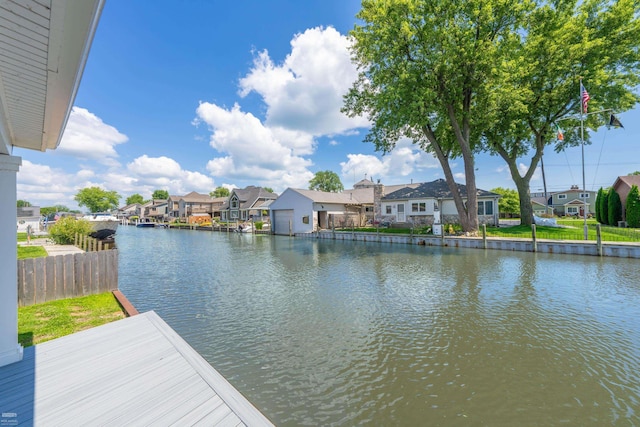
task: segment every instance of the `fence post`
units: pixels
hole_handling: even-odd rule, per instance
[[[487,241],[486,228],[486,224],[482,224],[482,229],[483,245],[483,249],[487,249]]]
[[[597,252],[598,256],[603,256],[602,238],[601,235],[601,224],[597,222],[596,227],[596,232],[597,248]]]
[[[532,248],[533,252],[537,252],[537,242],[536,229],[536,225],[534,224],[532,224]]]

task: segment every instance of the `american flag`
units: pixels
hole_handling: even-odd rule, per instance
[[[582,84],[583,83],[580,83],[581,95],[582,107],[583,113],[587,113],[587,108],[588,102],[590,99],[590,97],[587,91]]]

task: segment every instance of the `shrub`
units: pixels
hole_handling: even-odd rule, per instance
[[[93,231],[91,225],[88,221],[67,216],[59,219],[54,224],[49,227],[49,235],[52,240],[58,244],[73,244],[74,242],[76,232],[80,235],[87,235]]]
[[[622,221],[622,209],[621,202],[620,198],[618,194],[615,190],[611,189],[608,196],[608,225],[613,226],[618,226],[618,221]]]
[[[262,221],[256,221],[254,224],[256,230],[262,230],[263,228],[264,222]]]
[[[633,185],[627,197],[626,204],[626,218],[628,227],[636,228],[640,228],[640,192],[638,186]]]
[[[604,225],[609,225],[608,214],[609,209],[608,207],[608,203],[609,193],[607,190],[603,190],[602,199],[602,201],[600,207],[600,213],[601,223]]]
[[[602,208],[602,202],[603,194],[604,190],[601,186],[597,193],[595,204],[595,212],[596,220],[598,223],[602,223],[602,214],[601,216]]]

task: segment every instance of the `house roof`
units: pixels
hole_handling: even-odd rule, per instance
[[[617,189],[625,186],[630,189],[634,184],[640,188],[640,175],[628,175],[626,176],[618,176],[613,185],[613,189]]]
[[[105,0],[67,1],[48,2],[10,0],[2,2],[3,30],[0,43],[0,154],[12,154],[11,146],[42,151],[54,149],[58,146],[76,94],[103,6]]]
[[[193,191],[179,198],[181,200],[192,203],[196,202],[203,203],[210,203],[212,202],[212,198],[211,196],[207,194],[203,194]]]
[[[382,197],[382,200],[399,200],[427,198],[449,199],[453,198],[445,179],[439,179],[431,182],[417,184],[416,186],[405,186],[405,187],[390,193]],[[477,189],[477,193],[478,197],[500,197],[499,194],[480,189]],[[463,198],[467,196],[466,185],[456,183]]]
[[[268,191],[261,187],[249,186],[243,189],[234,189],[231,193],[229,198],[225,202],[222,207],[222,209],[228,209],[229,207],[230,199],[235,195],[238,199],[240,203],[239,209],[250,209],[257,208],[256,204],[260,201],[277,199],[278,195]]]
[[[348,190],[340,193],[328,192],[304,189],[296,189],[290,188],[289,190],[294,191],[317,203],[353,204],[361,204],[365,203],[362,199],[366,198],[366,193],[371,193],[371,199],[373,198],[373,194],[370,189]]]

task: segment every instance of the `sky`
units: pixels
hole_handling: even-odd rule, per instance
[[[369,125],[365,118],[349,118],[340,112],[343,96],[356,78],[356,68],[350,61],[348,33],[355,26],[360,0],[256,0],[228,1],[108,0],[104,7],[70,117],[58,148],[44,153],[16,148],[12,154],[23,157],[17,185],[17,198],[39,206],[63,205],[78,210],[74,197],[81,188],[96,186],[121,194],[120,206],[134,193],[148,200],[155,189],[167,190],[173,196],[191,192],[208,193],[220,186],[232,189],[252,185],[269,187],[279,194],[289,187],[306,188],[316,172],[328,170],[337,173],[346,189],[365,177],[388,185],[430,181],[444,177],[438,161],[407,141],[400,141],[394,150],[384,155],[375,151],[373,144],[363,142]],[[594,190],[612,185],[617,176],[640,170],[640,107],[617,115],[624,129],[601,129],[590,134],[591,144],[583,146],[586,190]],[[547,191],[563,191],[575,184],[582,188],[582,147],[575,147],[558,154],[547,148],[544,158]],[[496,187],[515,188],[503,159],[483,153],[476,158],[476,180],[478,188],[489,190]],[[544,184],[539,168],[531,182],[531,192],[541,192]],[[465,183],[462,159],[452,167],[457,181]],[[597,89],[584,82],[592,98],[597,98]],[[524,172],[530,158],[523,158],[519,165]]]

